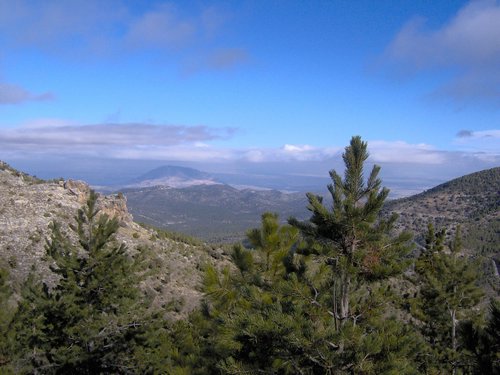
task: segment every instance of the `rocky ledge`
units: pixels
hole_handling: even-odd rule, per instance
[[[44,257],[46,241],[50,234],[50,225],[53,220],[62,223],[67,233],[71,235],[70,224],[75,222],[74,218],[79,208],[86,202],[91,188],[86,182],[71,180],[44,181],[15,170],[4,163],[0,161],[0,264],[9,269],[14,289],[18,289],[20,284],[30,272],[35,272],[50,283],[54,278]],[[199,289],[201,278],[201,271],[206,264],[223,264],[221,251],[204,245],[194,246],[158,236],[155,230],[145,228],[135,223],[127,208],[126,199],[122,194],[99,195],[98,204],[101,213],[118,219],[121,224],[115,240],[125,243],[130,252],[148,251],[149,269],[156,269],[144,283],[143,288],[146,294],[153,299],[156,306],[175,306],[175,311],[171,312],[172,316],[185,314],[199,304],[201,296]]]

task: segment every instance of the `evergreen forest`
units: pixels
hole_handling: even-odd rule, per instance
[[[393,374],[500,374],[500,300],[494,295],[487,295],[479,283],[481,270],[480,264],[463,251],[462,233],[468,229],[460,226],[440,227],[430,222],[425,224],[425,246],[416,246],[411,232],[400,229],[397,214],[381,215],[389,193],[379,177],[380,166],[367,170],[368,144],[355,135],[343,153],[344,171],[331,170],[328,205],[320,195],[307,193],[309,220],[290,217],[285,225],[274,212],[262,212],[260,228],[247,230],[247,240],[228,249],[227,266],[203,266],[202,304],[184,319],[167,319],[162,309],[152,305],[140,285],[151,270],[147,265],[148,250],[131,249],[114,238],[119,225],[117,220],[100,212],[96,205],[97,193],[91,192],[86,203],[75,213],[75,223],[67,233],[56,219],[51,223],[51,235],[46,240],[45,257],[54,275],[53,281],[43,280],[35,269],[22,284],[20,295],[13,297],[7,267],[0,268],[0,374]]]

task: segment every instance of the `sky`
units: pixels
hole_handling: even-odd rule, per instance
[[[128,180],[155,166],[166,164],[193,166],[211,172],[250,177],[266,176],[290,181],[325,176],[331,168],[342,169],[341,155],[353,134],[368,142],[371,163],[381,164],[383,176],[394,190],[412,185],[417,191],[460,175],[500,165],[500,1],[410,1],[362,0],[300,1],[288,0],[244,1],[0,0],[0,159],[39,177],[81,177],[96,185]]]

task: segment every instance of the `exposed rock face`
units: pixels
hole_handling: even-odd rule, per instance
[[[85,182],[72,180],[52,182],[45,182],[14,170],[4,163],[0,162],[0,265],[9,269],[15,287],[33,270],[49,283],[55,280],[47,262],[44,258],[46,241],[50,234],[50,223],[55,220],[61,223],[70,236],[74,235],[68,225],[75,222],[76,212],[87,200],[91,188]],[[174,301],[184,301],[177,304],[176,314],[183,314],[196,306],[200,299],[199,284],[201,280],[201,269],[204,264],[213,263],[216,257],[221,257],[220,251],[216,251],[215,257],[209,253],[206,247],[189,245],[168,239],[160,239],[153,230],[146,229],[133,222],[132,215],[127,211],[126,199],[122,194],[98,197],[98,205],[101,213],[119,219],[120,227],[115,240],[125,243],[131,254],[148,249],[149,268],[155,268],[159,271],[144,282],[143,288],[148,295],[153,298],[157,306],[162,306]]]
[[[119,219],[120,225],[126,227],[131,225],[133,221],[132,215],[128,211],[126,203],[126,197],[122,194],[114,194],[116,195],[100,196],[99,203],[100,212],[109,216]],[[69,193],[75,196],[79,205],[84,205],[88,198],[91,190],[90,186],[86,183],[82,181],[69,179],[61,184]]]
[[[102,202],[101,212],[108,215],[110,217],[115,217],[119,222],[121,226],[129,226],[133,221],[133,217],[128,211],[127,206],[127,202],[126,197],[122,194],[117,194],[113,195],[108,195],[103,197]]]
[[[78,201],[80,204],[84,204],[87,198],[90,191],[90,187],[85,182],[78,180],[70,180],[72,179],[68,180],[63,183],[63,187],[69,191],[69,192],[77,197]]]

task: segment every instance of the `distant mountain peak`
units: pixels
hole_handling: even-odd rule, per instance
[[[215,179],[215,177],[210,174],[193,168],[169,165],[165,165],[154,169],[138,177],[130,182],[126,187],[142,187],[163,186],[167,186],[175,188],[180,188],[201,185],[207,185],[222,184],[221,182]]]

